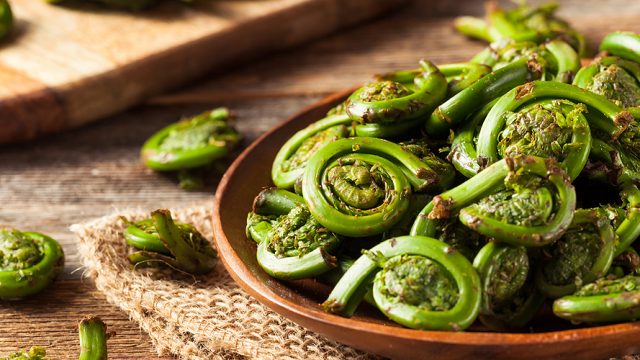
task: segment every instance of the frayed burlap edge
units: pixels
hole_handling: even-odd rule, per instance
[[[220,262],[211,274],[196,278],[178,276],[168,271],[133,269],[126,259],[128,250],[122,237],[124,225],[118,216],[123,215],[130,220],[135,220],[148,216],[148,212],[132,210],[107,216],[82,224],[73,225],[71,229],[80,239],[80,251],[86,270],[86,275],[94,280],[98,289],[106,295],[108,301],[120,307],[149,334],[159,354],[170,353],[184,359],[231,359],[240,358],[275,359],[369,359],[373,356],[334,342],[303,328],[273,312],[252,298],[237,286]],[[201,206],[172,210],[174,217],[181,221],[193,224],[209,239],[213,238],[211,222],[212,212],[209,206]]]

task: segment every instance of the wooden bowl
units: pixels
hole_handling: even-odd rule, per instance
[[[352,318],[345,318],[324,312],[319,305],[331,289],[313,280],[285,282],[274,279],[267,275],[258,264],[255,256],[256,245],[245,236],[246,215],[251,209],[252,201],[261,189],[272,185],[270,178],[272,162],[278,150],[290,136],[307,125],[323,117],[327,110],[346,98],[351,90],[327,98],[277,126],[259,138],[244,151],[231,166],[221,180],[216,194],[214,206],[214,226],[215,240],[220,256],[229,272],[241,287],[256,299],[276,312],[307,328],[336,341],[373,353],[400,359],[422,359],[433,356],[451,359],[489,358],[494,359],[540,359],[544,358],[563,359],[605,359],[609,357],[640,352],[640,322],[590,327],[575,327],[552,316],[549,310],[543,311],[527,333],[492,333],[478,325],[466,332],[443,332],[414,330],[401,327],[387,320],[375,309],[365,304]]]

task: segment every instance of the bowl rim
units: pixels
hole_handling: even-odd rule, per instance
[[[330,95],[307,107],[274,126],[256,139],[234,160],[221,179],[214,197],[213,220],[214,241],[221,259],[226,269],[241,288],[257,300],[282,316],[302,325],[287,313],[292,313],[310,322],[321,323],[327,327],[333,327],[344,330],[372,333],[388,337],[421,342],[435,342],[456,345],[512,346],[525,345],[541,345],[562,342],[582,341],[588,338],[598,338],[640,332],[640,322],[632,322],[532,333],[482,332],[457,332],[418,330],[375,323],[352,318],[347,318],[304,306],[282,297],[254,276],[249,268],[240,258],[227,238],[220,216],[220,206],[223,201],[228,187],[233,186],[231,181],[238,167],[265,139],[284,128],[288,127],[311,112],[346,98],[355,89],[348,89]],[[308,125],[303,123],[300,128]]]

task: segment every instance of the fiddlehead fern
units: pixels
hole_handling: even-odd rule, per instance
[[[298,205],[304,205],[304,199],[298,195],[282,189],[273,188],[269,188],[260,192],[255,199],[252,207],[253,211],[249,213],[247,219],[246,234],[248,238],[252,239],[258,243],[268,239],[268,233],[279,216],[287,214]]]
[[[640,64],[635,62],[611,56],[598,58],[593,64],[583,67],[576,75],[573,84],[603,96],[622,107],[634,107],[640,105]]]
[[[8,36],[10,32],[13,25],[13,14],[10,5],[7,0],[0,0],[0,40]]]
[[[0,360],[48,360],[46,350],[44,347],[37,346],[33,346],[28,350],[22,350],[11,354],[6,357],[0,358]]]
[[[416,71],[405,71],[383,75],[375,82],[366,85],[355,91],[345,102],[345,109],[350,118],[361,126],[356,128],[356,135],[361,136],[386,137],[396,135],[399,131],[404,132],[410,128],[419,125],[421,118],[431,113],[436,106],[445,98],[447,87],[447,82],[445,77],[436,66],[429,62],[424,60],[420,62],[421,68]]]
[[[477,316],[480,305],[480,281],[477,274],[467,259],[446,244],[432,238],[404,236],[387,240],[374,247],[366,254],[360,257],[347,271],[335,287],[323,305],[326,311],[342,314],[360,300],[356,295],[363,287],[367,287],[373,275],[373,294],[375,302],[379,309],[394,321],[410,328],[440,330],[462,330],[470,326]]]
[[[521,59],[525,59],[534,58],[542,65],[543,71],[540,79],[549,81],[570,82],[576,73],[580,68],[580,57],[572,47],[564,41],[557,39],[539,45],[533,42],[515,42],[511,40],[497,42],[492,44],[473,58],[471,62],[490,65],[494,71]]]
[[[464,122],[469,116],[479,110],[488,103],[501,96],[514,87],[536,79],[540,78],[543,68],[535,59],[520,59],[479,79],[437,107],[428,119],[425,126],[427,133],[431,135],[440,136],[448,133],[449,129]]]
[[[417,138],[412,140],[398,143],[404,151],[414,155],[420,159],[428,169],[430,169],[436,173],[438,178],[437,183],[430,186],[428,190],[442,191],[448,189],[453,182],[455,175],[455,170],[450,164],[434,154],[434,150],[431,149],[431,144],[424,138]],[[406,173],[407,177],[411,178],[413,174]]]
[[[156,133],[146,141],[141,150],[141,156],[145,165],[154,170],[161,171],[169,171],[189,169],[205,166],[226,155],[239,143],[240,137],[236,130],[231,127],[228,123],[230,116],[227,108],[218,108],[167,126]]]
[[[449,219],[459,211],[460,222],[483,235],[514,245],[535,246],[544,246],[558,239],[570,225],[575,207],[576,198],[575,191],[566,172],[551,159],[545,159],[532,156],[521,156],[514,158],[505,158],[488,167],[477,175],[458,186],[437,196],[423,210],[414,223],[410,235],[434,236],[438,220]]]
[[[347,137],[349,133],[348,125],[353,121],[343,112],[335,111],[326,117],[310,125],[293,136],[284,144],[277,154],[272,167],[272,180],[277,187],[288,189],[293,187],[297,179],[301,177],[309,158],[325,145],[341,138]]]
[[[582,54],[586,51],[586,44],[583,36],[575,30],[566,22],[554,16],[558,5],[552,3],[544,4],[534,9],[523,2],[516,8],[509,10],[500,9],[494,2],[490,2],[487,8],[486,20],[467,16],[456,18],[454,22],[455,28],[461,33],[467,36],[484,40],[492,43],[506,38],[517,42],[530,41],[538,43],[558,38],[566,39],[576,51]]]
[[[562,99],[575,103],[585,104],[590,110],[586,117],[592,132],[596,131],[603,136],[622,144],[634,144],[636,135],[634,114],[619,107],[604,97],[568,84],[554,82],[536,81],[515,88],[503,96],[489,112],[482,126],[478,140],[478,157],[487,159],[488,164],[496,161],[498,157],[497,150],[497,144],[502,126],[506,120],[504,113],[515,112],[524,105],[545,99]],[[582,151],[572,151],[568,154],[569,158],[565,159],[565,164],[571,173],[572,177],[577,175],[582,168],[579,164],[584,164],[586,151],[582,147]],[[586,140],[581,142],[583,147]]]
[[[532,265],[525,247],[520,246],[516,247],[489,241],[478,253],[473,264],[480,276],[482,283],[482,303],[479,317],[482,323],[493,330],[506,330],[523,328],[536,314],[545,299],[534,286],[531,274]]]
[[[494,109],[502,109],[505,102],[501,99],[488,114],[481,128],[478,136],[477,151],[478,161],[486,164],[495,162],[498,158],[522,155],[531,155],[557,159],[568,171],[572,178],[576,178],[581,172],[587,161],[591,144],[591,135],[589,125],[584,115],[587,107],[565,100],[544,100],[511,110],[507,110],[501,113]],[[510,93],[504,96],[509,99]]]
[[[467,63],[458,63],[439,65],[438,67],[445,76],[448,83],[448,97],[450,97],[465,89],[478,80],[491,72],[491,68],[484,64],[469,62]]]
[[[592,143],[590,128],[583,113],[586,113],[586,106],[572,102],[561,97],[557,100],[546,99],[528,102],[517,106],[507,105],[508,100],[518,96],[513,90],[501,98],[494,100],[472,116],[470,121],[456,132],[448,158],[461,173],[467,177],[472,177],[485,166],[504,156],[531,155],[556,158],[568,169],[572,178],[577,177],[587,163],[590,147]]]
[[[461,174],[468,178],[474,177],[480,170],[488,164],[482,163],[483,159],[478,158],[476,149],[477,145],[477,134],[479,133],[482,123],[491,109],[499,99],[498,98],[486,105],[480,110],[466,123],[455,132],[449,153],[447,158]]]
[[[127,226],[124,231],[123,235],[127,244],[140,250],[154,252],[169,255],[170,252],[161,241],[156,228],[154,220],[151,218],[144,219],[133,223],[129,222],[126,218],[122,217],[121,220],[125,222]],[[175,224],[184,231],[191,231],[191,225],[180,223]]]
[[[151,213],[151,218],[132,223],[123,218],[128,225],[123,234],[128,244],[140,251],[132,252],[128,257],[130,262],[136,266],[166,266],[196,275],[209,273],[215,267],[216,252],[208,241],[196,228],[189,224],[179,223],[174,222],[169,211],[164,209],[160,209]]]
[[[640,276],[626,276],[618,279],[600,279],[584,286],[574,294],[557,299],[553,304],[553,311],[555,315],[573,322],[598,323],[603,322],[630,321],[640,318]]]
[[[597,179],[611,182],[616,185],[630,181],[635,183],[640,176],[640,130],[637,122],[640,115],[637,106],[640,106],[640,42],[638,35],[629,33],[613,33],[606,37],[602,44],[602,49],[619,56],[605,56],[598,59],[592,64],[581,69],[574,81],[575,85],[601,95],[618,105],[627,109],[636,120],[626,121],[627,130],[612,141],[608,138],[606,129],[603,134],[597,133],[592,145],[591,154],[592,162],[588,168],[588,174]]]
[[[40,292],[56,278],[64,266],[64,254],[59,242],[45,235],[34,232],[24,232],[13,229],[0,229],[0,299],[10,300],[23,298]]]
[[[439,222],[435,237],[439,240],[449,245],[458,251],[470,261],[473,261],[474,257],[486,242],[487,240],[484,236],[472,230],[460,223],[457,218],[447,219]]]
[[[107,347],[107,341],[108,337],[106,324],[98,317],[89,317],[80,321],[78,326],[79,330],[80,350],[79,360],[108,360]]]
[[[569,214],[554,220],[553,208],[554,200],[554,194],[544,185],[532,181],[527,185],[522,187],[506,181],[507,190],[493,194],[465,208],[460,210],[460,220],[463,224],[484,235],[516,245],[535,246],[542,246],[554,241],[566,229],[565,220],[571,216]],[[555,182],[556,190],[561,198],[560,202],[571,201],[572,194],[564,182],[568,183],[568,179],[563,179],[562,175],[550,180]]]
[[[543,157],[553,157],[562,161],[572,152],[579,152],[586,153],[590,144],[588,124],[582,113],[586,112],[585,106],[577,106],[571,102],[557,100],[559,101],[548,101],[525,107],[522,111],[502,114],[506,121],[503,131],[499,134],[497,147],[498,155],[512,157],[519,155],[528,154]],[[582,169],[587,156],[582,155],[578,161],[580,164],[571,172],[577,175]],[[567,166],[570,170],[573,166]]]
[[[597,180],[617,186],[628,183],[637,183],[640,178],[640,132],[638,132],[638,125],[635,121],[630,124],[628,129],[620,137],[614,141],[606,140],[607,136],[599,132],[595,132],[598,138],[593,138],[592,143],[589,161],[585,167],[585,174],[591,178]]]
[[[581,209],[576,211],[572,224],[562,237],[554,243],[543,249],[541,265],[536,275],[536,284],[542,293],[551,298],[556,298],[573,293],[584,284],[589,283],[607,274],[611,266],[613,258],[615,245],[615,238],[614,231],[609,220],[606,215],[598,209]]]
[[[400,220],[390,229],[387,231],[383,232],[381,238],[386,239],[394,237],[401,236],[408,234],[416,217],[424,207],[432,200],[433,196],[425,193],[412,193],[409,199],[409,206],[407,210]]]
[[[278,152],[272,166],[272,179],[275,185],[281,188],[291,189],[301,177],[308,161],[320,148],[333,141],[353,135],[368,137],[394,137],[402,135],[422,122],[422,118],[444,99],[446,83],[444,76],[432,63],[422,62],[422,70],[402,71],[380,76],[380,81],[369,84],[355,91],[345,103],[339,105],[330,111],[326,117],[298,132],[287,141]],[[467,77],[457,83],[457,87],[464,86],[471,76],[480,76],[481,70],[470,69]],[[453,77],[465,71],[459,68],[449,70]],[[474,64],[475,68],[484,66]]]
[[[606,52],[624,59],[632,61],[636,63],[640,63],[640,35],[630,32],[614,32],[605,36],[600,46],[600,51],[606,51]]]
[[[613,278],[618,278],[622,277],[626,275],[640,275],[640,256],[634,248],[630,247],[619,255],[614,258],[612,264],[611,268],[607,276]]]
[[[423,191],[440,187],[445,174],[439,174],[420,158],[406,150],[402,146],[385,140],[374,138],[359,137],[339,140],[325,146],[310,159],[304,174],[302,188],[304,198],[312,214],[321,224],[337,234],[355,237],[361,237],[378,234],[388,230],[398,222],[409,207],[409,200],[412,190]]]
[[[620,255],[629,248],[640,235],[640,191],[637,185],[632,183],[627,183],[622,187],[621,196],[624,204],[626,204],[626,209],[623,213],[619,215],[619,219],[617,222],[616,233],[618,240],[614,253],[615,258]]]
[[[631,247],[638,237],[640,237],[640,191],[637,185],[631,182],[627,182],[620,185],[621,190],[620,192],[621,204],[601,206],[600,211],[605,214],[615,230],[616,239],[615,243],[614,258],[621,256],[626,250],[633,250]]]
[[[313,217],[301,197],[282,189],[271,188],[262,191],[254,201],[253,212],[249,213],[247,223],[247,235],[258,243],[257,258],[259,264],[269,275],[281,279],[298,279],[316,276],[336,267],[337,259],[329,253],[337,248],[340,242],[337,236],[318,223]]]

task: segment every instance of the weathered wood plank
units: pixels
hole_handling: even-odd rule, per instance
[[[78,126],[125,109],[152,95],[195,79],[208,71],[251,59],[258,55],[285,48],[319,37],[369,18],[397,5],[404,0],[273,0],[269,1],[201,1],[189,6],[176,1],[163,3],[145,12],[135,13],[111,11],[92,4],[78,4],[76,8],[49,5],[42,1],[22,1],[13,3],[18,29],[0,50],[0,78],[12,77],[17,84],[0,90],[0,143],[15,142]],[[34,117],[23,111],[25,104],[51,110]],[[28,84],[37,83],[36,89],[18,84],[21,77],[29,79]],[[59,101],[49,101],[52,95]],[[34,96],[45,93],[51,96]]]
[[[85,316],[98,315],[107,323],[109,331],[114,331],[115,335],[108,340],[109,359],[127,359],[158,358],[147,335],[128,319],[126,315],[115,307],[108,304],[104,296],[96,290],[90,282],[86,283],[75,281],[59,281],[55,286],[48,289],[36,298],[18,302],[0,302],[0,356],[31,346],[46,346],[47,352],[51,359],[67,359],[76,358],[79,351],[79,343],[77,329],[78,322]]]
[[[416,3],[413,8],[397,16],[393,16],[339,35],[332,36],[328,40],[312,44],[296,55],[282,54],[186,90],[157,97],[152,102],[156,104],[170,104],[227,100],[239,97],[271,97],[278,98],[289,95],[325,95],[366,82],[375,74],[402,68],[415,68],[419,59],[425,58],[438,63],[465,61],[478,52],[485,45],[481,42],[468,40],[456,33],[452,26],[451,18],[434,18],[434,12],[472,14],[482,12],[482,1],[458,1],[454,2],[436,2],[437,10],[429,11],[430,5]],[[600,41],[605,34],[615,30],[640,31],[640,2],[611,1],[605,6],[594,0],[584,1],[572,0],[561,3],[561,11],[573,25],[587,37],[591,49],[595,52]]]

